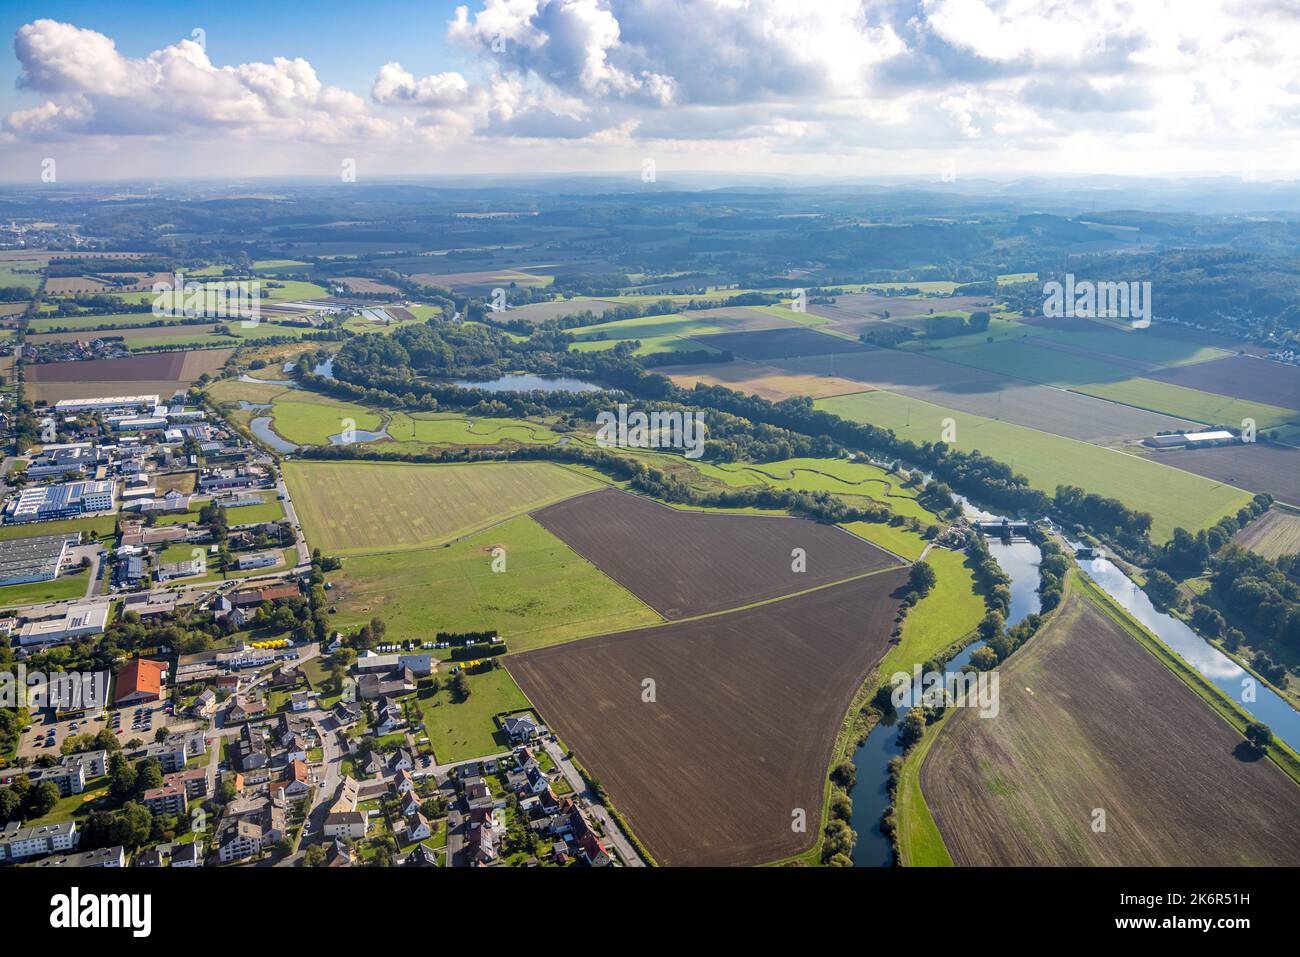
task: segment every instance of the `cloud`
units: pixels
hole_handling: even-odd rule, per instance
[[[445,108],[465,103],[470,95],[470,85],[459,72],[449,72],[428,76],[418,79],[396,62],[389,62],[381,68],[371,87],[371,97],[374,102],[386,105],[412,105]]]
[[[138,58],[123,57],[112,40],[100,33],[44,18],[20,27],[14,42],[20,66],[19,87],[54,97],[36,108],[11,114],[5,124],[10,131],[49,136],[74,133],[144,135],[176,131],[183,127],[218,128],[236,135],[276,134],[325,140],[385,132],[390,124],[368,113],[363,99],[350,91],[322,84],[311,64],[305,59],[276,57],[273,61],[214,67],[202,46],[188,39]]]
[[[527,0],[485,0],[457,8],[445,31],[455,62],[419,76],[379,50],[370,89],[357,93],[323,83],[307,59],[282,57],[235,65],[215,65],[200,45],[187,39],[139,57],[124,56],[109,35],[48,19],[27,23],[14,36],[21,104],[0,125],[6,142],[88,137],[118,138],[210,129],[252,140],[323,144],[357,141],[398,155],[413,142],[468,158],[473,150],[527,167],[549,139],[556,157],[678,152],[692,161],[798,162],[793,157],[851,167],[863,157],[896,154],[903,169],[912,158],[968,151],[997,162],[1111,163],[1118,172],[1142,167],[1127,154],[1166,162],[1234,153],[1292,155],[1300,144],[1300,21],[1285,2],[1140,0]],[[501,150],[506,140],[517,140],[526,150]]]

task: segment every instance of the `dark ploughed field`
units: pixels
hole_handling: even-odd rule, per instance
[[[1300,506],[1300,450],[1285,446],[1255,443],[1200,449],[1170,451],[1152,454],[1150,459],[1252,492],[1265,492],[1284,503]]]
[[[543,508],[531,514],[537,522],[669,620],[735,608],[882,569],[897,562],[885,551],[837,527],[789,517],[724,514],[674,509],[639,496],[605,488]],[[792,571],[792,549],[802,548],[806,556],[806,572]]]
[[[690,337],[696,342],[746,358],[761,360],[805,356],[865,352],[869,347],[857,342],[799,327],[746,332],[708,334]]]
[[[658,863],[665,865],[757,865],[805,852],[820,833],[824,782],[836,731],[860,683],[884,653],[907,571],[901,567],[758,607],[722,615],[584,640],[512,656],[504,664],[549,724],[603,786]],[[806,831],[792,830],[795,809],[806,811]],[[644,679],[654,680],[654,702],[643,701]]]
[[[959,865],[1076,866],[1241,866],[1293,864],[1300,853],[1300,789],[1275,763],[1250,752],[1240,734],[1075,586],[1056,619],[1001,667],[1000,714],[984,719],[973,709],[960,709],[941,730],[921,769],[921,788],[954,862]],[[1094,808],[1106,811],[1105,833],[1091,830]]]
[[[1290,409],[1300,409],[1300,367],[1249,356],[1234,356],[1170,368],[1148,376],[1185,387]]]

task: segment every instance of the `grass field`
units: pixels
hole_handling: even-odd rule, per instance
[[[285,463],[283,471],[309,542],[327,553],[348,554],[428,547],[477,530],[487,525],[597,487],[596,480],[553,464],[541,462],[422,465],[377,463],[296,461]]]
[[[530,709],[531,705],[508,672],[502,668],[488,672],[467,675],[470,693],[463,702],[455,702],[446,686],[449,682],[444,675],[439,690],[431,695],[422,689],[416,699],[434,755],[439,763],[460,761],[510,750],[510,741],[499,729],[495,716],[503,712],[514,713]]]
[[[737,486],[760,484],[787,490],[812,492],[827,491],[839,495],[862,496],[887,505],[898,514],[933,525],[937,518],[916,501],[916,490],[903,485],[904,479],[869,463],[839,459],[797,458],[752,465],[733,463],[715,466],[707,465],[701,469],[706,474]]]
[[[936,571],[936,584],[933,590],[910,611],[905,621],[900,643],[889,650],[878,669],[883,679],[896,671],[910,670],[913,664],[931,659],[976,628],[986,611],[983,598],[975,593],[973,572],[964,565],[964,554],[941,548],[933,548],[925,559]]]
[[[93,533],[102,538],[113,534],[116,522],[116,515],[111,514],[80,518],[43,522],[0,525],[0,541],[37,536],[52,535],[73,532],[80,532],[85,536]]]
[[[48,581],[26,583],[0,587],[0,608],[6,608],[85,596],[88,582],[86,571],[79,570]]]
[[[299,390],[289,389],[278,393],[271,403],[272,427],[277,434],[290,441],[300,445],[329,445],[331,436],[345,431],[345,420],[351,420],[356,430],[375,431],[381,427],[383,420],[380,415],[368,407]]]
[[[418,446],[467,446],[494,445],[502,443],[531,444],[553,444],[559,441],[560,436],[543,425],[516,418],[471,417],[452,413],[395,412],[389,424],[388,433],[394,442],[403,445],[408,443]]]
[[[660,621],[659,616],[530,518],[520,516],[444,548],[345,557],[330,598],[338,608],[334,621],[340,627],[358,626],[377,614],[385,621],[389,638],[430,640],[437,631],[497,630],[508,641],[511,652]],[[493,572],[493,559],[504,554],[505,571]]]
[[[40,279],[39,270],[42,266],[42,262],[35,260],[7,260],[0,263],[0,287],[20,287],[29,290],[35,290],[39,284]]]
[[[914,561],[920,557],[927,543],[922,536],[906,528],[883,523],[863,522],[852,522],[842,526],[850,531],[909,561]]]
[[[1092,492],[1119,499],[1129,507],[1152,514],[1151,539],[1158,543],[1167,540],[1178,525],[1193,531],[1213,525],[1223,515],[1233,513],[1252,497],[1246,492],[1135,456],[1023,427],[972,415],[913,399],[879,391],[819,400],[815,406],[850,420],[885,427],[917,443],[939,440],[944,418],[955,420],[957,448],[968,451],[978,449],[1025,475],[1033,486],[1051,495],[1058,485],[1078,485]]]
[[[1076,386],[1073,391],[1210,425],[1214,424],[1227,425],[1239,428],[1244,418],[1253,418],[1259,431],[1299,421],[1300,413],[1289,409],[1209,393],[1143,377],[1136,377],[1118,381]]]

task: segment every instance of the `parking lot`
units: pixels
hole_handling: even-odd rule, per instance
[[[120,709],[110,709],[97,716],[72,718],[56,722],[52,711],[46,710],[33,715],[29,730],[23,735],[18,751],[19,755],[34,759],[47,755],[59,757],[61,744],[66,738],[86,734],[97,734],[106,727],[115,734],[122,745],[134,739],[152,744],[159,727],[178,728],[194,725],[194,721],[183,716],[177,717],[169,713],[170,705],[166,700],[142,704],[129,705]]]

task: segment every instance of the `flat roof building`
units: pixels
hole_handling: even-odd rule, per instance
[[[8,522],[32,522],[65,518],[86,513],[112,510],[115,503],[113,482],[107,481],[79,481],[53,485],[34,486],[23,490],[7,505],[5,516]]]

